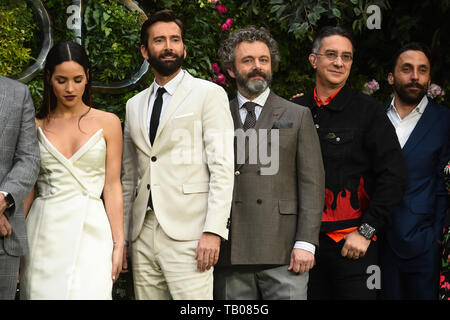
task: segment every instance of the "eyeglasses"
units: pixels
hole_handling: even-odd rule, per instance
[[[331,51],[329,52],[324,53],[326,54],[314,53],[315,55],[324,56],[330,61],[336,61],[338,57],[340,57],[343,62],[346,63],[350,62],[353,58],[351,54],[347,53],[345,53],[339,56],[336,52]]]

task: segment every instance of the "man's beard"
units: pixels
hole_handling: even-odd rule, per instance
[[[407,104],[413,105],[417,105],[422,99],[423,97],[426,93],[428,89],[428,84],[422,85],[416,82],[414,82],[402,85],[398,83],[397,83],[394,78],[394,90],[397,94],[401,101],[402,101]],[[413,92],[406,90],[411,87],[415,87],[421,90],[414,92]]]
[[[272,74],[266,74],[262,72],[257,70],[253,71],[246,75],[242,75],[236,70],[234,70],[238,87],[239,87],[244,95],[248,95],[252,96],[257,95],[263,92],[270,85],[272,78]],[[261,76],[264,80],[259,79],[253,80],[248,79],[254,76]]]
[[[151,55],[149,50],[147,49],[149,56],[148,61],[151,67],[162,76],[169,76],[176,72],[182,65],[184,61],[184,54],[180,55],[180,56],[173,52],[169,51],[165,51],[157,57]],[[175,58],[175,61],[163,61],[162,58],[170,58]]]

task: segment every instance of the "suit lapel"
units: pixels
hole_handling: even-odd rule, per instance
[[[265,104],[264,105],[261,112],[260,116],[259,116],[257,121],[255,127],[256,130],[263,129],[270,129],[272,126],[273,121],[271,100],[272,92],[270,92]]]
[[[275,122],[279,120],[282,116],[286,109],[286,108],[282,106],[282,102],[280,98],[275,94],[271,91],[265,104],[263,110],[262,117],[266,108],[266,113],[265,113],[259,128],[268,129],[268,134],[269,134]],[[257,125],[258,127],[258,122]]]
[[[243,124],[240,116],[238,102],[236,98],[230,102],[230,109],[234,124],[235,129],[242,128],[243,128]]]
[[[234,124],[235,131],[235,133],[237,129],[243,129],[243,124],[240,115],[237,97],[230,102],[230,110]],[[237,138],[235,134],[234,141],[234,150],[235,168],[236,170],[242,166],[242,164],[237,164]]]
[[[433,124],[439,121],[437,113],[435,111],[431,102],[429,102],[426,107],[424,112],[416,125],[407,141],[404,146],[403,149],[404,156],[407,156],[423,138],[433,126]]]
[[[149,136],[148,124],[147,123],[149,106],[149,102],[152,91],[153,93],[153,88],[154,84],[152,83],[143,97],[139,104],[138,116],[139,120],[141,133],[150,151],[152,147],[150,143]]]
[[[164,128],[174,113],[183,102],[188,94],[189,94],[191,90],[191,86],[193,77],[186,71],[180,84],[175,91],[175,92],[170,101],[158,126],[158,129],[155,137],[154,144],[156,144],[158,140],[159,135],[161,135]]]

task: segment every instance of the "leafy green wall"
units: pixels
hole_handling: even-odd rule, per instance
[[[383,104],[390,99],[391,89],[386,80],[392,55],[398,47],[409,41],[421,41],[430,46],[433,54],[432,69],[432,80],[446,92],[450,91],[450,81],[443,71],[450,67],[450,42],[444,40],[450,29],[447,17],[450,0],[421,2],[376,0],[352,0],[348,1],[328,0],[307,1],[299,0],[249,0],[245,1],[215,0],[149,0],[138,2],[147,15],[164,8],[171,8],[185,22],[186,30],[187,59],[184,67],[195,76],[214,81],[223,85],[231,97],[236,93],[231,79],[225,79],[225,71],[213,72],[211,65],[215,63],[219,64],[217,50],[221,40],[225,39],[229,33],[238,28],[249,25],[263,26],[269,29],[279,44],[282,57],[279,67],[274,76],[272,87],[279,95],[288,98],[296,93],[311,90],[314,85],[314,75],[307,59],[313,38],[318,29],[325,25],[341,25],[354,31],[356,42],[356,53],[349,82],[353,87],[363,90],[364,84],[374,79],[379,83],[379,89],[373,95]],[[128,78],[137,71],[143,61],[139,49],[139,36],[140,22],[137,14],[130,11],[117,0],[85,0],[84,4],[83,43],[91,59],[94,80],[110,83]],[[1,19],[0,30],[0,75],[15,76],[32,61],[38,51],[39,29],[31,22],[32,16],[15,0],[4,0],[5,4],[0,6]],[[125,103],[132,96],[149,85],[153,79],[150,71],[138,85],[121,94],[94,93],[94,107],[114,112],[123,120]],[[65,12],[72,0],[41,0],[51,16],[55,42],[74,38],[73,33],[65,27],[68,16]],[[365,26],[369,15],[366,9],[371,3],[380,6],[382,17],[381,29],[370,30]],[[40,106],[42,91],[42,74],[28,83],[38,110]],[[436,101],[450,106],[448,94],[436,97]]]
[[[222,84],[232,98],[235,93],[234,85],[218,67],[218,46],[233,30],[248,25],[263,26],[270,30],[280,47],[281,60],[271,88],[282,97],[289,98],[296,93],[311,90],[314,86],[314,75],[307,59],[314,35],[320,27],[327,25],[340,25],[353,30],[356,42],[356,52],[349,81],[353,87],[363,90],[365,84],[374,79],[380,86],[372,95],[382,103],[388,102],[392,91],[386,80],[393,53],[402,45],[410,41],[420,41],[430,46],[432,53],[432,81],[440,86],[446,93],[436,97],[437,101],[450,107],[450,80],[446,71],[450,69],[450,42],[448,38],[450,31],[449,15],[450,0],[413,1],[403,0],[352,0],[348,1],[330,0],[250,0],[242,1],[220,0],[138,0],[146,15],[164,8],[173,9],[185,24],[186,30],[185,43],[187,47],[187,57],[184,67],[195,76]],[[83,43],[91,59],[94,80],[109,83],[126,79],[136,72],[142,62],[139,39],[140,22],[137,14],[130,11],[116,0],[86,0],[84,10]],[[16,76],[31,63],[38,53],[40,37],[39,29],[33,21],[32,10],[23,6],[19,0],[2,0],[0,7],[0,75]],[[94,93],[94,107],[115,113],[123,120],[126,101],[139,91],[149,86],[153,79],[149,71],[136,86],[120,94]],[[72,0],[41,0],[51,17],[55,41],[74,39],[74,35],[66,26],[67,19],[66,8],[72,4]],[[372,4],[378,5],[382,14],[381,29],[370,30],[365,26],[369,15],[366,8]],[[121,277],[115,287],[114,298],[132,298],[131,278],[130,274]],[[41,106],[43,86],[41,73],[28,83],[37,109]]]

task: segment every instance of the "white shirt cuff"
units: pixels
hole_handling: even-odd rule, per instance
[[[302,249],[307,251],[313,254],[314,256],[315,252],[315,245],[312,244],[304,241],[296,241],[294,247],[294,249]]]

